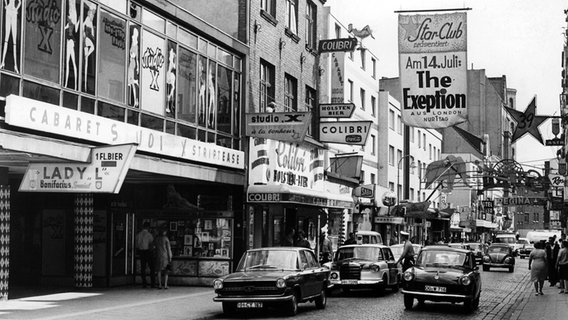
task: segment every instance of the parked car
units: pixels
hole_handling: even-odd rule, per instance
[[[340,247],[336,253],[331,265],[330,282],[335,288],[340,288],[345,292],[355,288],[372,288],[382,294],[387,286],[398,292],[401,270],[388,246],[375,244],[364,244],[362,245],[349,245]]]
[[[515,260],[513,248],[507,243],[494,243],[489,246],[483,259],[483,271],[489,271],[491,267],[508,268],[509,272],[514,272]]]
[[[404,250],[404,244],[402,243],[400,244],[395,244],[390,246],[390,248],[394,256],[396,262]],[[412,244],[413,246],[414,251],[415,255],[414,257],[416,261],[416,259],[422,247],[422,245],[418,244]]]
[[[422,248],[415,265],[404,272],[402,283],[402,292],[404,296],[404,305],[406,309],[413,309],[414,299],[418,300],[419,304],[423,304],[425,300],[432,301],[463,302],[465,310],[469,312],[477,308],[480,300],[481,286],[481,278],[479,272],[479,268],[475,265],[473,253],[469,250],[455,248],[445,245],[435,245]]]
[[[523,238],[519,238],[519,242],[522,243],[522,247],[520,247],[518,256],[522,259],[529,256],[531,252],[534,248],[534,245],[527,240],[529,239]]]
[[[288,247],[273,247],[269,248],[250,249],[244,253],[234,273],[225,276],[214,280],[213,285],[217,295],[213,300],[217,302],[221,302],[225,313],[229,314],[238,310],[257,309],[273,306],[285,306],[287,315],[296,315],[298,308],[298,303],[315,301],[316,308],[321,309],[325,308],[327,301],[326,291],[328,284],[330,272],[328,268],[320,266],[312,250],[304,248]]]
[[[460,249],[467,249],[467,248],[466,244],[461,242],[456,242],[458,243],[448,243],[447,245],[450,247]]]
[[[357,231],[356,235],[357,243],[358,244],[383,244],[383,242],[381,234],[375,231]]]
[[[474,255],[475,261],[477,265],[481,265],[483,261],[483,257],[487,249],[487,245],[482,243],[472,242],[474,243],[466,243],[466,248],[472,251]]]

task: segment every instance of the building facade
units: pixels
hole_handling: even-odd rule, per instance
[[[243,208],[246,163],[242,119],[246,98],[248,6],[246,1],[219,1],[204,8],[184,1],[72,0],[26,1],[16,11],[2,7],[3,18],[16,22],[2,25],[4,36],[0,76],[0,170],[2,230],[2,253],[0,294],[7,299],[10,286],[54,284],[80,287],[109,286],[139,282],[140,269],[134,238],[144,222],[149,222],[153,231],[167,231],[173,251],[171,284],[207,284],[220,275],[230,272],[244,249]],[[127,160],[120,147],[125,145],[133,147],[136,153]],[[121,164],[126,167],[122,177],[116,177],[109,173]],[[116,187],[110,191],[104,190],[104,181],[111,181]],[[228,15],[219,20],[219,10]]]

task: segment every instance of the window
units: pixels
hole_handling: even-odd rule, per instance
[[[370,184],[374,184],[376,183],[375,179],[376,181],[376,175],[373,173],[371,173],[370,176]]]
[[[366,50],[362,49],[360,51],[361,64],[361,68],[364,70],[366,70]]]
[[[365,99],[366,93],[364,89],[362,87],[360,90],[361,107],[362,110],[365,110]]]
[[[275,70],[274,66],[267,62],[261,59],[260,64],[260,82],[259,91],[260,105],[259,103],[260,112],[266,112],[270,104],[275,101]],[[274,109],[270,111],[275,111]]]
[[[376,60],[375,58],[371,58],[372,68],[372,77],[375,78],[376,78]]]
[[[433,155],[434,159],[432,160],[438,160],[436,159],[437,153],[437,149],[435,145],[433,148]]]
[[[397,115],[397,130],[398,134],[402,134],[402,123],[401,116],[399,115]]]
[[[422,180],[422,173],[421,166],[422,168],[422,163],[419,159],[418,161],[418,164],[417,169],[418,167],[418,172],[419,180]]]
[[[414,188],[410,188],[410,201],[414,201]]]
[[[341,29],[340,24],[339,26],[336,22],[335,27],[335,36],[337,39],[341,38]]]
[[[429,160],[432,160],[432,146],[433,145],[429,144]]]
[[[269,14],[273,17],[277,16],[276,15],[275,8],[275,0],[260,0],[260,4],[261,10]]]
[[[371,134],[371,154],[374,155],[376,154],[376,139],[375,135]]]
[[[349,101],[352,102],[353,102],[353,81],[348,79],[348,83],[349,97]]]
[[[415,142],[415,137],[414,133],[415,135],[414,128],[412,127],[409,128],[410,136],[410,142],[413,143]]]
[[[418,148],[421,148],[422,146],[421,131],[419,130],[417,130],[418,140]]]
[[[408,157],[410,158],[410,173],[413,174],[415,173],[414,168],[416,165],[414,161],[415,161],[414,157],[412,156]]]
[[[423,138],[423,147],[425,151],[426,149],[426,136],[424,132],[422,136]]]
[[[306,86],[306,90],[305,103],[306,111],[310,111],[314,109],[316,106],[316,99],[317,93],[316,95],[316,90],[308,86]],[[312,136],[312,127],[311,122],[308,127],[308,135]]]
[[[374,117],[376,113],[376,98],[375,96],[371,96],[371,112]]]
[[[393,193],[394,191],[394,183],[393,182],[389,182],[389,188]]]
[[[306,8],[306,46],[311,49],[316,49],[316,38],[317,24],[316,20],[317,14],[317,8],[315,4],[308,0]]]
[[[288,74],[285,74],[285,91],[284,102],[286,109],[286,111],[296,111],[298,110],[297,103],[297,80],[293,77]]]
[[[398,149],[400,150],[397,150],[397,165],[399,166],[401,165],[401,161],[403,156],[402,150]],[[400,169],[400,168],[401,167],[397,168]]]
[[[394,153],[395,151],[393,150],[395,150],[393,146],[389,146],[389,165],[394,166],[395,157]]]
[[[361,170],[360,175],[360,179],[358,180],[362,183],[366,182],[365,181],[365,174],[364,170]]]
[[[286,27],[288,31],[295,35],[297,34],[297,0],[287,0],[286,7]]]
[[[389,110],[389,128],[392,130],[396,129],[395,128],[395,112],[393,110]]]

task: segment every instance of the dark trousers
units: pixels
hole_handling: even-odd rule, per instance
[[[414,258],[412,257],[406,257],[403,259],[402,270],[403,272],[410,268],[414,265]]]
[[[140,261],[141,269],[141,273],[142,283],[144,287],[147,286],[146,273],[146,268],[149,267],[150,271],[150,276],[151,286],[154,287],[155,285],[155,266],[153,256],[153,252],[150,250],[139,250]]]

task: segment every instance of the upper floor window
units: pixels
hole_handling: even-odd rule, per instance
[[[277,0],[260,0],[260,4],[261,10],[262,10],[274,17],[276,16],[276,10],[275,1]]]
[[[317,94],[316,90],[306,85],[305,102],[306,111],[310,111],[314,109],[316,106],[316,100]],[[312,127],[311,122],[308,127],[308,135],[312,136]]]
[[[411,127],[409,128],[410,136],[410,142],[413,143],[415,142],[415,132],[413,127]]]
[[[374,155],[376,154],[376,139],[375,135],[371,134],[371,154]]]
[[[316,49],[316,43],[317,21],[316,22],[317,15],[317,8],[315,4],[308,0],[306,7],[306,46],[311,49]]]
[[[371,173],[370,176],[370,184],[375,184],[376,182],[376,175],[373,173]]]
[[[353,102],[353,81],[349,79],[348,78],[348,83],[349,97],[349,101],[352,102]]]
[[[389,165],[394,166],[395,158],[395,150],[393,146],[389,146]]]
[[[375,58],[371,58],[372,70],[372,77],[375,78],[376,78],[376,60]]]
[[[400,115],[397,115],[397,132],[400,134],[402,134],[402,126],[403,128],[401,117]]]
[[[364,70],[366,70],[366,50],[362,49],[360,51],[361,64],[361,68]]]
[[[340,37],[341,39],[341,26],[336,23],[335,26],[335,38],[339,39]]]
[[[288,30],[292,33],[296,35],[297,33],[297,0],[285,0],[287,1],[286,6],[286,26]]]
[[[284,102],[286,109],[286,111],[296,111],[298,110],[297,103],[297,80],[293,77],[288,74],[285,74],[285,91]]]
[[[274,66],[267,62],[261,59],[260,66],[260,103],[260,112],[266,112],[269,108],[269,104],[275,101],[275,70]],[[276,111],[275,109],[271,111]]]
[[[362,110],[365,110],[365,106],[366,94],[365,90],[362,87],[360,90],[361,107]]]
[[[426,150],[426,135],[427,134],[423,133],[423,149]]]
[[[389,110],[389,128],[392,130],[396,129],[395,128],[395,112],[393,110]]]
[[[374,117],[376,113],[376,98],[375,96],[371,96],[371,112]]]
[[[422,146],[421,131],[419,130],[417,131],[418,139],[418,148],[421,148]]]

